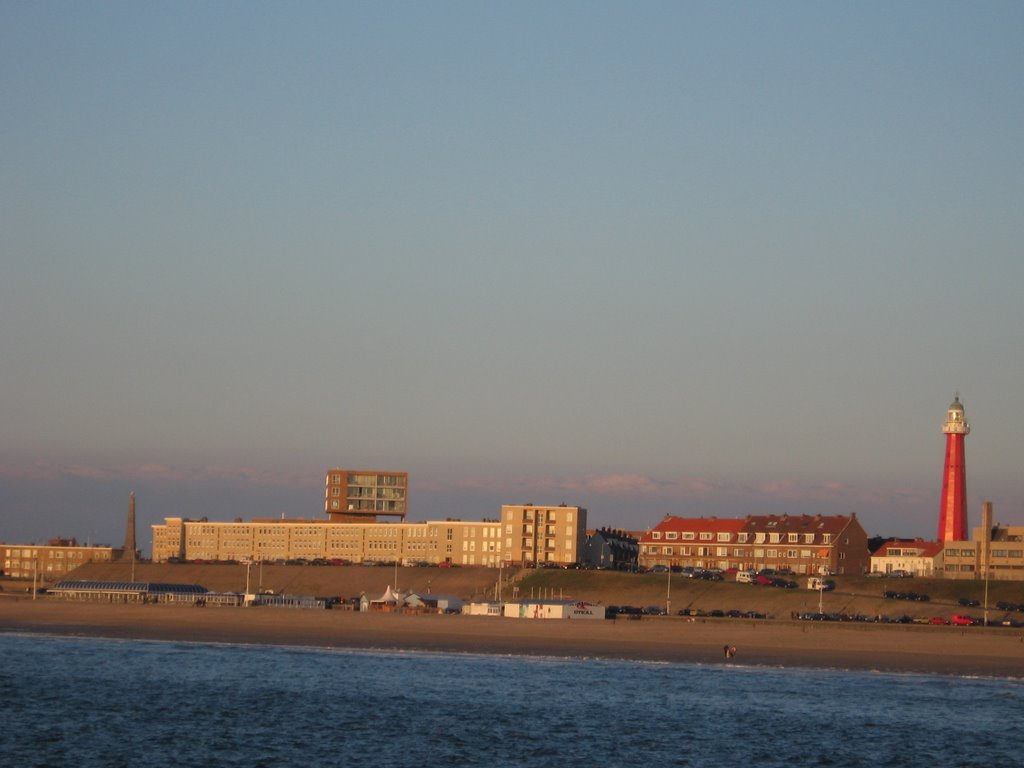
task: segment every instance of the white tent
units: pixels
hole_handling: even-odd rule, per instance
[[[410,593],[405,593],[396,591],[389,585],[383,595],[379,598],[370,601],[369,606],[371,610],[394,610],[405,605],[406,600]]]

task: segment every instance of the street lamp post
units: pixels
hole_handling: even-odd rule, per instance
[[[666,615],[671,615],[671,581],[672,569],[671,564],[669,564],[667,574],[667,581],[666,604]]]
[[[989,560],[990,544],[987,544],[985,551],[986,555],[985,560],[985,572],[984,601],[983,625],[987,627],[988,625],[988,610],[989,602],[988,598],[990,565]]]

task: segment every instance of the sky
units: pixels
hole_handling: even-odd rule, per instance
[[[969,526],[989,500],[1002,524],[1024,524],[1024,387],[1024,45],[1024,5],[1017,2],[486,2],[390,3],[0,2],[0,541],[31,543],[57,536],[120,545],[131,491],[136,494],[140,546],[164,517],[323,517],[324,476],[330,467],[409,471],[411,520],[495,517],[503,503],[578,504],[589,509],[589,524],[643,530],[673,515],[856,514],[869,535],[936,537],[946,409],[959,391],[972,429],[966,445]]]

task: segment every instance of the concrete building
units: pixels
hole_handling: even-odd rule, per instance
[[[30,579],[34,578],[47,581],[63,578],[65,574],[88,562],[111,562],[120,551],[110,547],[79,546],[75,539],[53,539],[46,545],[30,545],[8,544],[0,545],[4,575],[11,578]]]
[[[379,516],[394,516],[404,519],[408,510],[408,474],[404,472],[371,470],[357,470],[334,468],[327,471],[325,487],[325,511],[333,522],[362,523],[373,521]]]
[[[576,506],[536,506],[532,504],[519,505],[503,505],[501,509],[501,523],[504,535],[504,558],[507,563],[526,567],[550,565],[566,565],[580,562],[586,538],[586,525],[587,509]]]
[[[161,562],[177,560],[196,561],[345,561],[354,563],[373,562],[411,564],[417,563],[497,566],[502,555],[501,527],[497,521],[470,522],[457,520],[429,521],[422,523],[341,523],[328,520],[276,519],[257,519],[250,521],[215,522],[205,519],[165,518],[164,524],[153,525],[153,561]]]
[[[943,572],[943,545],[939,542],[930,542],[919,539],[913,540],[896,540],[887,542],[871,555],[871,572],[889,574],[895,572],[921,577],[941,576]]]
[[[943,551],[944,574],[947,578],[966,579],[982,579],[987,578],[1001,580],[1024,580],[1024,526],[1003,526],[993,522],[993,503],[986,502],[982,505],[981,525],[974,529],[971,540],[946,542]]]
[[[809,575],[823,573],[856,574],[865,572],[870,564],[866,533],[854,514],[848,516],[790,515],[748,516],[744,518],[682,518],[668,516],[641,538],[640,565],[646,568],[658,565],[701,568],[774,569]]]

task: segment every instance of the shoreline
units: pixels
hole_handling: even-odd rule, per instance
[[[789,667],[1024,679],[1024,635],[1018,630],[916,626],[852,625],[768,620],[647,618],[643,620],[542,620],[428,614],[364,613],[346,611],[279,608],[231,608],[152,605],[121,605],[3,598],[0,602],[0,633],[21,633],[61,636],[310,647],[362,650],[448,652],[571,658],[589,658],[783,668]],[[736,658],[725,659],[724,646],[736,646]]]

